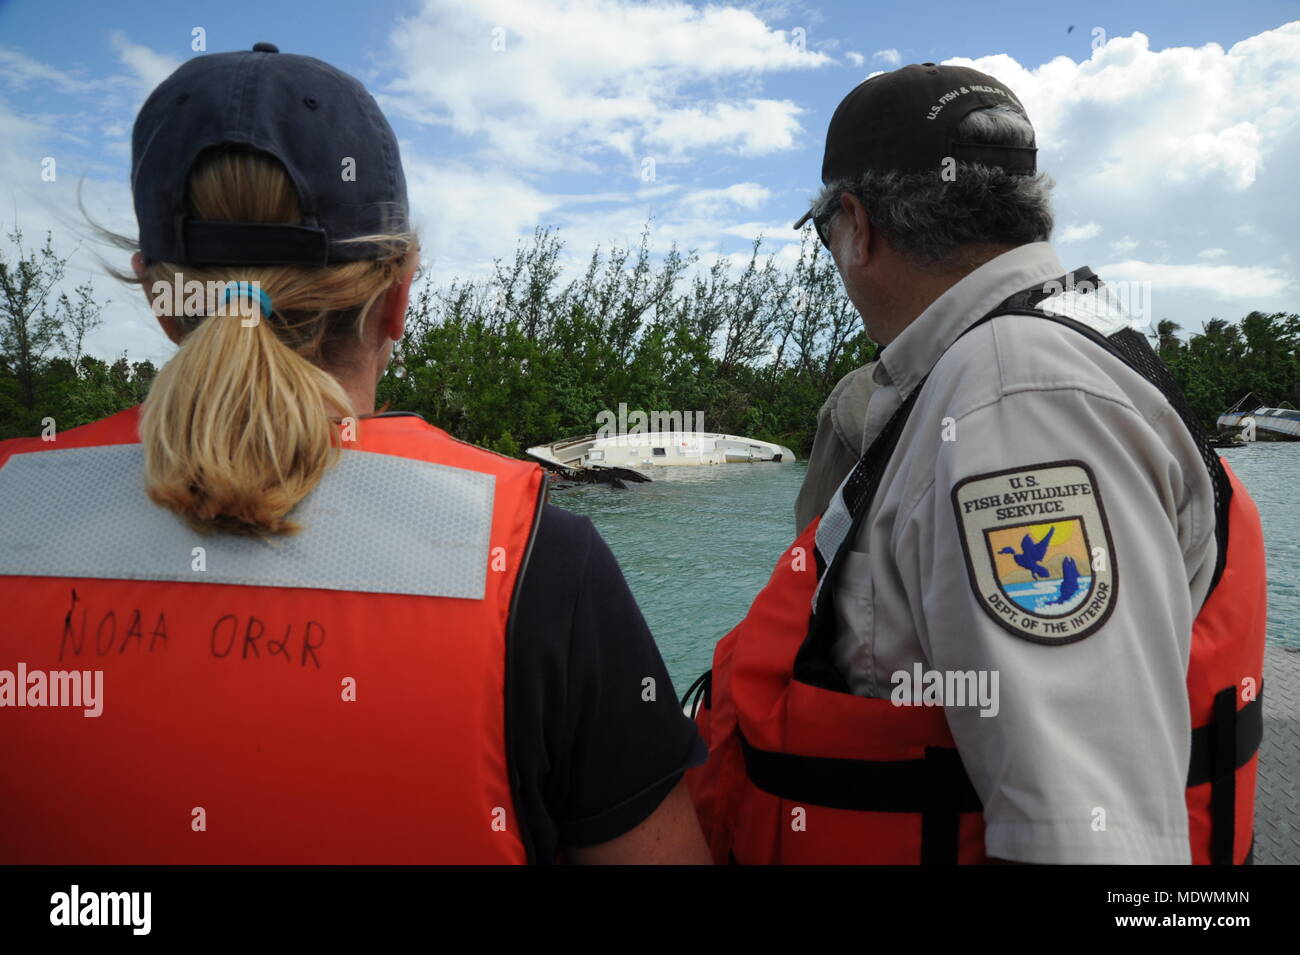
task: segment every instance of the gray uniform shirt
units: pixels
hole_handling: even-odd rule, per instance
[[[868,446],[909,392],[930,373],[847,560],[837,598],[836,662],[857,694],[942,704],[962,759],[984,806],[986,851],[992,856],[1030,863],[1188,863],[1190,859],[1184,792],[1190,752],[1189,711],[1185,687],[1193,619],[1207,594],[1216,556],[1212,485],[1194,442],[1162,394],[1134,371],[1074,330],[1030,316],[1002,316],[957,339],[961,332],[1011,294],[1057,278],[1066,271],[1048,244],[1036,242],[1005,253],[973,271],[935,301],[882,352],[865,420],[862,447]],[[1041,305],[1111,333],[1127,318],[1071,291]],[[819,542],[845,515],[837,494],[819,528]],[[977,684],[952,678],[970,673]]]

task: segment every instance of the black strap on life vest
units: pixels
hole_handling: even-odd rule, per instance
[[[887,761],[856,760],[806,756],[762,750],[753,747],[738,729],[748,779],[759,789],[792,803],[866,812],[921,813],[921,864],[957,864],[961,813],[979,812],[983,807],[956,750],[948,747],[928,747],[923,759]]]
[[[808,756],[757,749],[737,730],[749,780],[760,790],[792,803],[863,812],[921,813],[922,819],[920,864],[955,864],[958,860],[960,813],[982,811],[982,804],[955,748],[927,747],[925,759],[886,761],[855,760]],[[1235,826],[1235,770],[1247,764],[1258,750],[1263,733],[1262,686],[1258,697],[1237,711],[1235,685],[1216,693],[1212,722],[1193,729],[1187,787],[1211,783],[1211,864],[1233,865]],[[1245,861],[1248,865],[1253,859],[1253,838]]]
[[[784,799],[848,810],[922,813],[921,863],[957,862],[960,813],[983,809],[956,750],[938,747],[927,749],[926,759],[888,762],[811,757],[756,749],[741,737],[748,777],[760,789]],[[927,376],[916,385],[859,460],[841,492],[853,521],[828,568],[819,555],[818,574],[825,577],[810,621],[809,632],[795,659],[794,679],[836,692],[851,692],[846,680],[834,665],[830,651],[835,637],[834,595],[846,552],[855,540]],[[1043,311],[1036,307],[1056,290],[1100,284],[1094,273],[1086,267],[1048,284],[1015,294],[967,328],[962,335],[1002,314],[1024,314],[1053,321],[1079,331],[1141,374],[1166,396],[1196,441],[1214,485],[1218,555],[1210,592],[1219,581],[1226,559],[1230,481],[1168,371],[1142,335],[1127,329],[1108,337],[1077,321]],[[1262,739],[1262,694],[1240,711],[1236,710],[1236,686],[1227,687],[1217,694],[1211,722],[1192,731],[1188,787],[1211,782],[1212,862],[1231,864],[1235,829],[1235,770],[1250,761]]]
[[[1231,865],[1234,861],[1234,842],[1236,823],[1236,770],[1248,763],[1258,750],[1263,734],[1262,683],[1257,697],[1241,709],[1237,709],[1237,685],[1225,687],[1214,696],[1212,721],[1192,731],[1191,759],[1189,766],[1188,787],[1209,783],[1211,787],[1210,803],[1211,825],[1211,865]]]
[[[926,758],[906,760],[863,760],[808,756],[757,749],[738,731],[749,778],[760,789],[790,801],[836,809],[871,812],[914,813],[931,801],[937,788],[945,798],[945,807],[956,811],[979,812],[983,806],[959,760],[954,765],[955,749],[937,747],[927,750]]]

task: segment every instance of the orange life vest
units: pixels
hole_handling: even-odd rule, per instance
[[[687,772],[687,780],[716,862],[750,864],[985,863],[981,801],[966,774],[941,707],[896,707],[889,699],[860,697],[801,677],[801,667],[816,630],[809,613],[823,568],[815,552],[816,520],[783,555],[744,620],[718,643],[711,670],[686,694],[711,753],[707,764]],[[1194,622],[1187,682],[1191,722],[1191,759],[1186,791],[1192,862],[1224,864],[1249,862],[1252,840],[1257,751],[1262,735],[1262,673],[1266,620],[1266,574],[1261,523],[1255,503],[1225,463],[1214,457],[1222,468],[1218,483],[1221,552],[1217,580]],[[1084,327],[1009,300],[980,321],[1007,313],[1036,314],[1101,339]],[[893,445],[886,437],[867,451],[877,482]],[[1172,383],[1152,373],[1147,376],[1169,396]],[[904,420],[920,388],[919,384],[901,412]],[[896,440],[901,427],[892,422],[884,430]],[[1123,346],[1130,351],[1147,347],[1130,338]]]
[[[541,510],[541,469],[460,442],[412,415],[361,420],[358,437],[301,506],[303,532],[267,543],[228,535],[200,535],[144,497],[136,408],[45,441],[38,438],[0,442],[0,647],[0,733],[0,863],[506,863],[527,861],[513,798],[505,724],[511,605]],[[102,673],[96,716],[77,694],[95,687],[76,676]]]

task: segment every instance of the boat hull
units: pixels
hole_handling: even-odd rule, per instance
[[[1277,440],[1286,441],[1300,441],[1300,412],[1289,409],[1260,408],[1250,412],[1231,412],[1219,416],[1216,423],[1220,431],[1235,432],[1245,432],[1250,430],[1253,422],[1254,440],[1261,441]]]
[[[648,432],[636,434],[571,438],[527,449],[529,455],[550,465],[572,469],[599,467],[631,468],[701,466],[741,463],[789,463],[798,459],[790,449],[780,445],[741,436],[699,432]]]

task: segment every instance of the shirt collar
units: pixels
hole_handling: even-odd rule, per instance
[[[965,276],[936,299],[891,342],[881,352],[875,375],[878,384],[892,383],[901,397],[906,397],[923,377],[928,374],[945,350],[972,324],[1013,294],[1063,275],[1066,271],[1048,242],[1034,242],[1012,249],[986,262]]]

